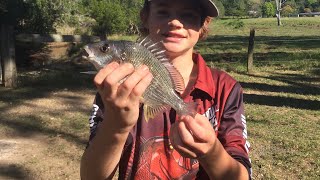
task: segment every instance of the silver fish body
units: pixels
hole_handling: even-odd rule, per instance
[[[101,69],[107,64],[113,61],[116,61],[120,63],[132,63],[135,68],[140,66],[143,64],[148,67],[153,76],[153,79],[151,83],[145,91],[143,95],[144,111],[145,120],[147,121],[152,118],[160,112],[170,107],[176,110],[179,115],[189,115],[193,116],[196,114],[195,109],[195,103],[185,103],[175,91],[182,91],[184,87],[183,79],[180,74],[170,62],[166,55],[161,43],[155,43],[148,38],[144,38],[136,42],[126,41],[103,41],[85,46],[84,48],[88,55],[86,58],[94,65],[97,70]]]

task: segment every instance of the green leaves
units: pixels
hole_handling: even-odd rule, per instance
[[[109,35],[114,34],[122,34],[126,33],[130,26],[137,26],[139,22],[140,17],[139,16],[139,12],[142,6],[143,0],[137,1],[119,1],[97,0],[93,0],[88,3],[90,11],[89,12],[91,18],[95,19],[96,23],[93,28],[93,32],[98,35],[107,34]]]
[[[262,9],[262,13],[264,17],[271,17],[275,16],[276,10],[275,3],[271,2],[267,2],[263,4]]]

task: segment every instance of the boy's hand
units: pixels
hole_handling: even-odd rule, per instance
[[[183,156],[189,158],[199,158],[207,154],[214,146],[217,140],[215,132],[212,126],[207,118],[199,114],[197,114],[194,119],[190,116],[181,116],[179,120],[174,123],[171,127],[170,134],[170,140],[173,147]]]
[[[121,131],[123,130],[127,131],[133,127],[136,123],[138,119],[139,113],[139,102],[142,95],[150,83],[152,79],[152,75],[149,71],[147,66],[143,65],[135,70],[132,64],[127,63],[121,64],[114,62],[109,64],[99,71],[95,77],[94,82],[97,87],[98,91],[101,96],[105,109],[104,116],[107,116],[108,124],[113,125],[116,129]]]

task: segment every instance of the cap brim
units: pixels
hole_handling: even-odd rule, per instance
[[[211,0],[200,0],[200,2],[205,11],[206,15],[206,16],[215,17],[219,16],[219,11],[217,7],[213,1]],[[145,3],[150,1],[152,0],[145,0]]]
[[[219,12],[217,7],[213,1],[209,0],[200,0],[200,2],[205,10],[207,16],[214,17],[215,17],[219,16]]]

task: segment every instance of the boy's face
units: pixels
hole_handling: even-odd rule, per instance
[[[161,41],[162,40],[167,51],[168,55],[177,56],[182,53],[189,51],[193,52],[193,47],[197,42],[199,38],[201,26],[201,10],[196,0],[152,0],[150,6],[149,17],[146,25],[149,30],[149,34],[151,38],[157,41]]]

